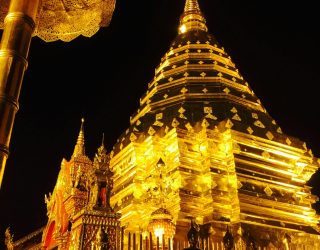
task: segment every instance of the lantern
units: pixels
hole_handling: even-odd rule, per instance
[[[165,239],[172,239],[175,233],[175,226],[173,222],[172,221],[172,216],[169,211],[164,208],[159,208],[151,214],[151,220],[148,226],[148,230],[151,232],[154,239],[159,239],[159,243],[162,244],[164,238]]]

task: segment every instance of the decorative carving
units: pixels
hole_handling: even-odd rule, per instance
[[[7,247],[8,250],[12,250],[14,249],[13,236],[10,231],[10,228],[8,227],[5,232],[5,243]]]
[[[53,201],[51,192],[50,191],[48,197],[45,193],[44,201],[45,199],[45,203],[47,207],[47,215],[48,217],[50,213],[53,205]]]
[[[96,237],[97,231],[98,233],[99,228],[92,225],[85,225],[83,231],[84,229],[84,236],[83,241],[84,249],[88,249],[88,247],[92,247],[91,242],[93,242]]]
[[[109,241],[108,232],[104,229],[101,226],[96,234],[95,241],[94,239],[91,243],[91,249],[94,250],[105,250],[110,249],[110,245]]]
[[[81,35],[88,37],[90,37],[98,31],[100,27],[107,27],[111,20],[115,6],[115,0],[88,0],[84,1],[78,0],[43,0],[40,13],[39,13],[35,35],[48,42],[59,40],[70,41]],[[5,14],[7,14],[7,0],[0,4],[0,28],[3,28],[3,22]]]
[[[151,202],[155,206],[161,206],[162,203],[166,203],[170,198],[174,194],[178,191],[181,186],[181,179],[177,178],[173,179],[168,176],[168,167],[161,158],[160,158],[156,164],[155,170],[152,174],[147,176],[144,180],[143,187],[142,186],[143,192],[143,197],[142,197],[145,202]]]
[[[91,209],[94,205],[98,204],[97,203],[99,190],[98,183],[95,181],[92,186],[90,190],[90,201],[89,201]]]

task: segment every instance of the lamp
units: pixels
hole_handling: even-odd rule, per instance
[[[168,239],[172,239],[175,233],[175,226],[173,222],[172,221],[172,216],[169,211],[164,208],[160,208],[156,210],[151,214],[151,220],[148,226],[148,230],[152,233],[152,235],[155,239],[159,238],[159,242],[161,243],[163,242],[163,238]]]

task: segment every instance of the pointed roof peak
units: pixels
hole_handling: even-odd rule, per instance
[[[72,156],[74,157],[80,155],[85,155],[85,150],[84,143],[85,145],[84,130],[84,118],[82,118],[81,121],[81,125],[79,133],[76,144],[74,150],[74,151]]]
[[[99,155],[104,154],[106,154],[107,151],[105,147],[105,136],[103,132],[102,137],[102,141],[100,147],[98,149],[98,153]]]
[[[190,31],[191,30],[200,30],[207,31],[206,21],[200,9],[199,5],[198,0],[186,0],[184,11],[180,19],[179,32],[179,34],[185,33]]]
[[[104,133],[102,133],[102,137],[101,148],[103,146],[104,148],[105,142],[105,137]]]
[[[104,144],[104,133],[103,133],[101,146],[97,149],[97,153],[95,155],[94,162],[94,166],[99,169],[108,167],[108,160],[109,158],[107,154],[107,151]]]

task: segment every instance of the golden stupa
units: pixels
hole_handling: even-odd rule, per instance
[[[41,249],[103,249],[101,238],[104,232],[110,234],[109,249],[182,249],[188,247],[187,241],[196,249],[188,235],[190,225],[200,240],[197,246],[202,249],[320,249],[319,216],[311,206],[317,199],[306,184],[319,167],[319,160],[315,158],[304,142],[285,134],[270,115],[244,79],[224,49],[208,31],[205,18],[199,7],[197,0],[186,0],[184,11],[180,19],[179,32],[158,67],[145,95],[140,100],[140,107],[130,119],[130,126],[120,137],[109,154],[101,145],[93,162],[85,155],[83,125],[70,161],[63,160],[57,183],[52,195],[46,199],[48,207],[48,222],[42,233]]]
[[[187,0],[184,11],[180,19],[179,33],[156,69],[154,79],[149,83],[147,92],[140,100],[140,107],[130,120],[131,125],[119,139],[110,155],[110,167],[114,172],[114,188],[111,203],[122,216],[121,223],[127,225],[127,230],[134,232],[146,229],[152,213],[160,206],[164,206],[171,214],[176,227],[175,240],[185,239],[190,223],[190,217],[196,219],[197,223],[208,229],[206,233],[217,246],[221,245],[228,226],[234,237],[237,250],[251,241],[260,248],[281,249],[290,245],[292,249],[320,249],[319,217],[311,206],[317,199],[311,192],[306,183],[319,167],[319,161],[315,159],[305,143],[284,133],[267,111],[240,73],[225,50],[208,31],[204,17],[196,0]],[[165,188],[159,193],[159,175]],[[164,163],[159,167],[158,163],[160,159]]]

